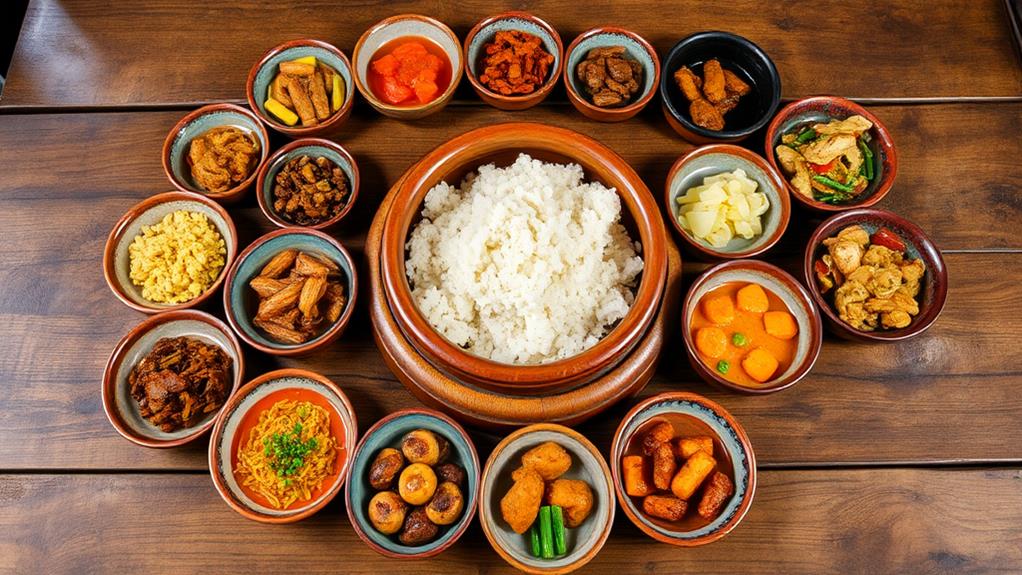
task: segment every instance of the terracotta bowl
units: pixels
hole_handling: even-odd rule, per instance
[[[212,427],[218,414],[223,410],[224,406],[208,415],[194,426],[171,432],[165,432],[142,417],[137,402],[131,397],[128,377],[133,367],[143,359],[160,339],[186,336],[221,347],[232,360],[232,384],[230,395],[237,391],[243,380],[244,360],[240,344],[234,335],[222,321],[204,312],[193,310],[178,310],[158,314],[147,318],[126,334],[115,347],[107,363],[103,376],[102,395],[103,408],[108,419],[118,433],[130,441],[146,447],[163,448],[175,447],[195,440]]]
[[[683,304],[681,326],[687,353],[693,369],[706,381],[722,388],[749,394],[764,394],[776,392],[792,386],[808,374],[818,357],[822,344],[822,325],[820,315],[808,292],[794,277],[774,265],[756,260],[734,260],[719,264],[707,270],[696,279],[690,287]],[[728,381],[714,369],[704,364],[697,354],[693,335],[690,327],[694,310],[705,294],[729,282],[757,283],[780,298],[794,317],[798,325],[797,345],[795,355],[788,369],[762,385],[755,387],[748,387]]]
[[[545,21],[527,12],[512,11],[502,13],[482,20],[473,27],[465,38],[463,46],[464,59],[468,78],[474,90],[483,101],[499,109],[512,111],[530,108],[542,102],[552,92],[563,67],[563,43],[557,31]],[[507,96],[491,90],[479,80],[484,67],[485,45],[492,42],[497,32],[513,30],[525,32],[537,36],[542,40],[544,49],[554,57],[554,63],[548,73],[548,77],[543,85],[530,94]]]
[[[570,428],[554,424],[534,424],[511,433],[496,446],[485,465],[479,502],[480,521],[487,538],[500,556],[512,566],[527,573],[538,574],[565,574],[580,568],[593,559],[602,548],[610,534],[615,512],[616,502],[611,473],[603,456],[589,440]],[[560,477],[586,481],[593,494],[593,506],[590,514],[579,527],[566,529],[566,555],[553,559],[540,559],[532,556],[529,547],[528,534],[516,534],[502,517],[500,502],[512,485],[512,472],[521,466],[521,456],[530,449],[548,441],[559,443],[572,457],[572,467]]]
[[[780,240],[788,225],[791,211],[790,200],[779,175],[763,158],[744,148],[727,144],[715,144],[697,148],[680,157],[674,164],[669,172],[665,188],[665,202],[666,216],[691,252],[700,257],[712,259],[735,259],[752,257],[767,251]],[[724,248],[715,248],[681,228],[677,218],[678,198],[684,195],[690,188],[701,185],[705,177],[736,170],[743,169],[748,177],[758,184],[757,192],[765,193],[771,206],[761,217],[763,234],[747,240],[736,235]]]
[[[381,114],[398,119],[410,120],[424,117],[443,109],[451,99],[463,74],[464,63],[458,38],[448,26],[433,18],[415,14],[403,14],[387,18],[370,27],[359,39],[354,49],[353,56],[355,81],[359,91],[368,102]],[[440,47],[447,56],[451,67],[452,76],[450,84],[440,96],[429,103],[412,106],[402,106],[385,103],[374,94],[368,83],[368,69],[377,51],[388,42],[407,36],[424,37]]]
[[[357,198],[360,185],[360,174],[354,158],[344,147],[330,140],[311,138],[306,138],[293,141],[273,153],[258,173],[256,188],[258,204],[264,215],[273,223],[279,227],[305,227],[311,229],[326,229],[336,226],[351,210]],[[312,158],[325,157],[345,172],[348,180],[349,194],[346,204],[337,215],[316,224],[303,226],[287,221],[273,207],[273,192],[276,176],[286,163],[307,154]]]
[[[212,200],[196,193],[175,191],[155,195],[147,198],[127,211],[117,222],[109,235],[104,249],[103,262],[104,275],[108,286],[117,298],[133,309],[147,313],[184,309],[197,305],[212,295],[222,282],[235,257],[238,247],[236,230],[228,211]],[[145,299],[140,288],[134,284],[130,278],[129,246],[140,232],[142,227],[156,224],[167,215],[178,210],[203,213],[217,229],[226,244],[225,266],[215,281],[200,295],[186,302],[175,304],[162,304]]]
[[[162,151],[162,163],[164,171],[171,183],[179,190],[198,193],[220,202],[232,203],[238,201],[255,181],[257,173],[269,155],[269,136],[258,117],[247,109],[233,104],[220,103],[205,106],[189,113],[174,126],[165,140]],[[259,162],[245,180],[227,191],[215,193],[208,192],[193,180],[188,159],[189,145],[193,139],[204,134],[211,129],[226,126],[235,127],[247,133],[258,141],[260,148]]]
[[[250,69],[246,82],[246,96],[250,107],[264,124],[291,138],[334,135],[340,132],[340,128],[350,115],[354,101],[355,89],[351,64],[343,52],[331,44],[316,39],[298,39],[285,42],[268,50]],[[300,119],[294,126],[289,126],[267,111],[265,107],[269,85],[277,74],[279,63],[313,55],[317,60],[333,68],[344,80],[345,95],[341,108],[326,119],[314,126],[302,126]]]
[[[378,422],[365,433],[354,454],[345,491],[345,503],[349,519],[358,536],[372,549],[384,556],[401,559],[417,559],[435,556],[452,546],[468,528],[475,514],[480,482],[480,465],[477,453],[469,436],[459,424],[445,415],[431,409],[413,408],[392,413]],[[452,525],[440,527],[439,536],[424,545],[412,546],[401,544],[396,535],[388,536],[377,531],[368,518],[369,502],[376,492],[369,484],[369,470],[377,453],[386,446],[400,450],[403,436],[414,429],[427,429],[450,441],[450,450],[446,462],[456,463],[466,472],[466,483],[461,486],[465,504],[462,516]]]
[[[245,384],[229,401],[216,421],[210,441],[208,460],[214,486],[226,503],[244,517],[263,523],[279,524],[296,522],[315,514],[330,502],[342,490],[352,454],[358,440],[357,420],[349,399],[337,384],[322,375],[304,369],[280,369],[262,375]],[[335,464],[335,473],[325,479],[320,489],[313,492],[313,498],[305,502],[297,502],[284,510],[275,508],[255,497],[243,488],[233,472],[237,464],[237,452],[248,439],[242,426],[257,421],[260,413],[278,401],[287,400],[313,401],[330,412],[332,434],[337,441],[338,460]]]
[[[945,305],[948,289],[948,277],[946,267],[940,251],[924,232],[916,225],[893,213],[875,209],[861,208],[834,215],[820,224],[808,242],[804,258],[803,274],[813,300],[822,312],[823,317],[831,331],[842,338],[870,342],[888,342],[904,340],[921,334],[935,322]],[[840,319],[833,306],[831,297],[826,298],[821,294],[813,268],[814,262],[827,251],[822,244],[823,240],[834,236],[844,228],[854,224],[861,225],[870,235],[883,227],[895,232],[906,245],[908,256],[912,259],[922,259],[926,267],[919,299],[920,313],[913,318],[909,326],[901,329],[867,332],[856,330]]]
[[[590,119],[607,122],[619,122],[632,118],[647,105],[656,93],[660,79],[660,64],[658,55],[652,45],[636,33],[618,27],[607,26],[591,29],[578,36],[568,47],[565,54],[565,65],[563,75],[568,98],[577,110]],[[605,108],[594,105],[584,89],[584,83],[577,77],[576,70],[591,49],[610,46],[624,46],[626,50],[626,57],[639,62],[643,69],[643,80],[640,86],[640,90],[627,105],[616,108]]]
[[[766,126],[780,105],[781,79],[774,63],[760,47],[743,37],[725,32],[701,32],[684,38],[669,51],[662,64],[660,87],[664,115],[670,126],[681,136],[692,143],[736,142],[744,139]],[[723,67],[735,73],[751,86],[751,92],[742,98],[737,107],[725,116],[725,130],[712,131],[694,124],[690,119],[689,102],[682,94],[672,75],[684,64],[700,75],[703,62],[716,57]]]
[[[569,130],[536,124],[512,123],[476,129],[460,136],[437,148],[411,169],[396,191],[392,208],[385,218],[381,249],[381,271],[386,297],[397,322],[415,347],[439,369],[459,379],[492,389],[521,393],[548,391],[584,381],[611,368],[633,348],[651,323],[663,292],[667,263],[663,223],[653,199],[642,181],[620,156],[594,140]],[[433,186],[442,181],[457,185],[467,173],[489,163],[505,166],[513,162],[521,151],[543,161],[578,163],[584,168],[587,181],[598,181],[617,190],[622,200],[622,221],[633,239],[641,242],[645,267],[636,290],[634,302],[626,316],[597,344],[574,357],[537,365],[514,365],[496,362],[472,354],[442,337],[419,311],[412,297],[405,270],[406,240],[410,230],[419,220],[424,197]]]
[[[224,292],[224,306],[228,323],[241,339],[256,349],[269,354],[283,356],[297,356],[306,355],[325,347],[340,337],[352,316],[357,299],[358,287],[356,267],[349,253],[337,240],[319,230],[288,228],[267,233],[256,240],[240,254],[236,263],[228,272]],[[342,271],[344,287],[348,301],[339,319],[317,337],[300,344],[281,343],[271,339],[251,322],[258,304],[257,294],[249,287],[249,283],[277,253],[289,247],[318,255],[336,263]]]
[[[629,518],[640,530],[658,541],[684,547],[695,547],[713,542],[727,535],[741,522],[752,503],[757,485],[756,459],[749,439],[742,427],[729,412],[718,404],[697,394],[682,392],[667,392],[645,399],[631,409],[618,426],[611,448],[611,464],[614,486],[621,507]],[[717,517],[709,522],[690,515],[675,524],[651,517],[643,513],[641,498],[626,495],[621,470],[621,461],[624,455],[632,453],[630,449],[633,437],[648,430],[654,420],[666,420],[672,423],[678,436],[710,435],[714,440],[714,456],[720,463],[730,459],[731,477],[736,491]],[[722,449],[728,454],[726,459],[720,455]]]
[[[860,207],[874,206],[889,193],[897,173],[897,156],[893,140],[888,130],[876,116],[861,106],[849,100],[833,96],[817,96],[795,101],[782,108],[771,122],[767,130],[765,140],[765,155],[768,161],[781,176],[792,197],[797,201],[811,209],[822,212],[838,212]],[[869,146],[874,155],[880,162],[873,180],[856,201],[837,205],[830,204],[806,197],[796,191],[778,164],[775,151],[784,134],[815,123],[844,119],[855,114],[865,117],[874,124],[870,132],[872,139]]]

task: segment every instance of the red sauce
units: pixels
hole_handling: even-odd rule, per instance
[[[311,390],[303,388],[287,388],[273,392],[256,402],[243,417],[233,438],[231,448],[232,468],[236,470],[239,464],[238,453],[240,446],[247,443],[252,430],[258,422],[260,415],[279,401],[288,400],[312,403],[327,410],[330,418],[330,432],[337,442],[333,474],[326,477],[319,487],[312,491],[312,500],[318,498],[334,484],[344,464],[347,455],[344,446],[345,431],[342,420],[334,407],[326,398]],[[239,486],[245,494],[257,503],[271,509],[276,509],[266,498],[244,486],[239,479]],[[304,506],[311,501],[299,499],[282,509],[291,509]]]
[[[452,66],[446,53],[438,44],[424,37],[416,36],[407,36],[394,39],[381,46],[373,55],[367,70],[367,80],[370,89],[376,97],[387,104],[405,107],[419,106],[435,100],[445,93],[452,81]]]

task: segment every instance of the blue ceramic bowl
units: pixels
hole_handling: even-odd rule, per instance
[[[256,349],[273,355],[288,356],[304,355],[324,347],[338,338],[348,324],[355,306],[358,290],[355,264],[347,250],[336,240],[325,233],[315,230],[290,228],[273,231],[259,238],[243,251],[229,271],[225,281],[224,296],[224,306],[228,323],[241,339]],[[258,297],[248,284],[276,254],[287,248],[293,248],[329,259],[337,264],[342,272],[345,291],[348,301],[339,319],[316,338],[300,344],[286,344],[270,339],[251,322],[258,305]]]
[[[699,395],[685,392],[668,392],[648,398],[632,408],[619,425],[611,447],[612,474],[619,501],[624,511],[636,526],[656,540],[680,546],[698,546],[717,540],[731,531],[741,521],[751,505],[756,487],[757,477],[755,456],[745,431],[723,407]],[[727,453],[735,492],[716,518],[708,522],[691,513],[675,524],[647,516],[641,508],[641,498],[626,495],[621,476],[621,461],[623,456],[631,452],[630,447],[637,434],[646,432],[655,420],[666,420],[673,424],[677,436],[709,435],[714,438],[714,456],[718,462],[718,469],[726,473],[719,450],[723,449]]]
[[[173,185],[179,190],[199,193],[221,202],[238,200],[253,183],[259,170],[269,155],[269,136],[258,117],[247,109],[233,104],[220,103],[205,106],[190,113],[180,120],[168,134],[163,147],[162,163],[166,175]],[[258,142],[260,149],[259,161],[245,180],[229,190],[212,194],[194,182],[187,157],[190,143],[195,138],[212,129],[225,126],[233,126],[247,133]]]
[[[258,117],[273,129],[290,137],[308,137],[334,133],[338,127],[350,114],[354,97],[355,88],[350,61],[341,50],[325,42],[311,39],[300,39],[286,42],[269,50],[251,69],[247,80],[246,93],[249,105]],[[266,111],[264,104],[267,98],[269,85],[278,72],[280,63],[313,55],[317,60],[329,66],[343,78],[345,94],[342,106],[328,118],[314,126],[302,126],[300,122],[293,126],[288,126]]]
[[[643,109],[656,93],[660,77],[660,64],[655,50],[644,38],[633,32],[621,28],[611,27],[603,27],[590,30],[582,34],[573,41],[566,50],[565,59],[564,78],[570,101],[581,113],[594,120],[611,122],[627,120]],[[643,76],[639,91],[626,106],[615,108],[599,107],[593,104],[585,89],[585,85],[577,76],[576,69],[592,49],[612,46],[622,46],[626,49],[625,57],[639,62],[643,69]]]
[[[349,213],[357,198],[360,182],[359,172],[353,156],[342,146],[329,140],[313,138],[306,138],[291,142],[275,152],[267,161],[259,171],[256,187],[258,203],[265,216],[276,225],[283,228],[292,227],[305,227],[311,229],[324,229],[334,225]],[[291,160],[302,155],[308,155],[313,158],[325,157],[343,170],[348,180],[349,195],[346,204],[337,215],[313,225],[303,226],[287,221],[273,209],[273,190],[276,176],[282,167]]]
[[[466,530],[476,510],[480,481],[480,466],[476,450],[464,429],[450,418],[436,411],[425,409],[406,409],[391,414],[376,423],[364,436],[353,454],[345,489],[345,501],[350,522],[361,539],[373,549],[384,556],[396,558],[422,558],[434,556],[451,546]],[[417,546],[407,546],[400,543],[396,535],[388,536],[377,531],[370,522],[367,512],[369,502],[376,492],[368,483],[369,469],[377,453],[382,449],[388,447],[399,449],[404,434],[417,429],[427,429],[449,441],[450,449],[446,460],[462,467],[466,473],[466,483],[463,487],[464,505],[463,514],[455,524],[441,527],[437,538],[425,544]]]

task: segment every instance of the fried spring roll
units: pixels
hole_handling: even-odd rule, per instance
[[[647,514],[662,519],[670,521],[678,521],[683,517],[687,508],[687,502],[681,499],[667,495],[649,495],[643,499],[643,511]]]
[[[715,468],[716,462],[713,457],[702,451],[697,451],[685,463],[675,476],[671,483],[671,492],[680,499],[688,500]]]
[[[289,76],[286,87],[289,95],[293,103],[295,111],[301,119],[303,126],[313,126],[318,124],[316,117],[316,113],[309,95],[305,87],[297,76]]]
[[[330,103],[323,82],[323,75],[317,70],[310,79],[309,84],[312,103],[314,107],[317,119],[321,121],[326,120],[330,115]]]
[[[713,441],[711,437],[707,436],[697,436],[691,437],[679,438],[677,442],[676,451],[678,457],[688,460],[694,453],[701,450],[712,456],[713,454]]]
[[[622,458],[622,476],[626,493],[631,496],[643,497],[652,494],[656,491],[648,476],[644,457],[637,455],[630,455]]]
[[[315,73],[316,66],[301,62],[288,61],[280,63],[279,68],[280,72],[289,75],[310,77]]]
[[[708,482],[698,506],[698,514],[705,519],[714,519],[719,513],[721,508],[734,492],[734,487],[732,482],[728,476],[718,470],[710,478]]]

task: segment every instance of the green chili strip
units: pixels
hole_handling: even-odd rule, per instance
[[[562,507],[554,505],[552,508],[553,536],[555,552],[558,556],[566,554],[566,538],[564,521]]]
[[[554,558],[554,549],[552,527],[552,516],[550,506],[544,506],[540,508],[539,515],[541,546],[541,557],[545,559],[550,559]]]
[[[799,144],[804,144],[813,140],[817,138],[817,132],[810,128],[808,128],[803,131],[797,136],[795,141]]]
[[[815,175],[812,179],[828,187],[848,194],[853,193],[854,187],[843,184],[825,176],[819,175]]]
[[[874,156],[872,152],[861,138],[858,141],[859,147],[863,154],[864,158],[863,164],[865,171],[865,176],[867,180],[872,181],[874,174]]]
[[[534,523],[529,530],[530,546],[531,554],[535,557],[540,558],[542,555],[540,537],[540,531],[538,523]]]

